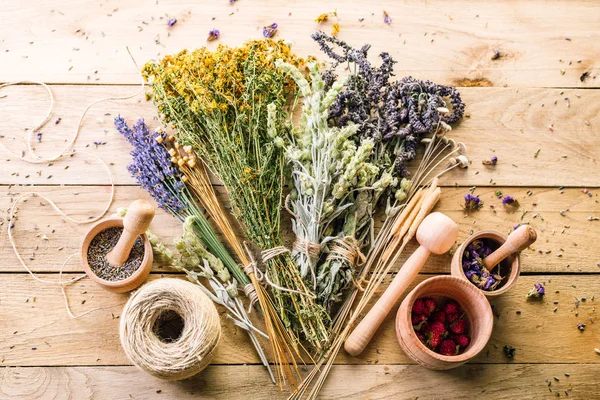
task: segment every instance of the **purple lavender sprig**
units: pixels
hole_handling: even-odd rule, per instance
[[[509,195],[506,195],[502,200],[503,205],[508,206],[515,207],[519,207],[520,204],[519,203],[515,198]]]
[[[134,148],[130,153],[132,161],[126,168],[141,187],[148,192],[157,203],[159,207],[183,220],[186,216],[190,215],[184,200],[186,196],[184,192],[185,185],[182,181],[180,172],[173,166],[169,153],[156,139],[159,134],[155,132],[151,134],[143,119],[139,119],[132,130],[119,114],[115,119],[115,127]]]

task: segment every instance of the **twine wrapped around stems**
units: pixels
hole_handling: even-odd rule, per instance
[[[140,369],[156,377],[167,380],[182,380],[197,374],[209,365],[221,336],[221,327],[218,313],[212,301],[192,283],[178,279],[160,279],[145,285],[131,296],[123,310],[120,321],[120,338],[122,346],[129,360]],[[170,315],[178,315],[184,322],[179,336],[170,340],[161,338],[160,323]]]

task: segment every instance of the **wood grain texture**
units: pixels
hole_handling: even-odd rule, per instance
[[[68,288],[71,307],[77,313],[97,307],[107,308],[76,320],[69,319],[64,309],[62,295],[57,287],[34,282],[27,274],[2,274],[3,289],[0,293],[0,321],[10,321],[0,326],[0,366],[129,365],[121,349],[118,336],[118,317],[127,296],[108,293],[86,279]],[[600,358],[593,349],[598,346],[599,324],[591,322],[590,317],[598,319],[597,303],[600,299],[600,282],[596,276],[521,276],[512,290],[491,301],[495,308],[494,328],[491,341],[472,362],[497,364],[510,362],[527,363],[600,363]],[[400,303],[400,299],[360,357],[351,357],[342,351],[335,363],[340,364],[397,364],[412,363],[402,352],[397,341],[394,324],[396,311]],[[212,364],[257,364],[258,359],[244,333],[225,318],[224,309],[220,308],[223,336]],[[545,282],[547,294],[543,302],[525,302],[525,295],[537,282]],[[518,349],[513,360],[507,359],[502,350],[506,343]],[[420,275],[411,286],[409,290],[428,277]],[[579,322],[588,324],[583,333],[576,328]],[[574,300],[586,298],[576,309]],[[46,279],[57,279],[56,275],[43,275]],[[152,274],[150,279],[160,279],[160,274]],[[381,289],[390,284],[387,278]]]
[[[502,185],[519,186],[585,186],[600,187],[600,175],[592,173],[600,168],[600,161],[597,149],[600,148],[600,90],[563,89],[461,88],[468,115],[450,134],[451,138],[465,143],[472,163],[468,170],[453,170],[441,179],[441,185],[484,186]],[[84,121],[75,149],[93,152],[110,165],[116,184],[134,184],[125,167],[130,162],[129,145],[114,129],[113,120],[120,112],[130,123],[143,116],[151,128],[158,127],[156,107],[140,97],[120,102],[113,101],[99,104],[92,108]],[[61,86],[51,86],[56,99],[54,115],[50,121],[42,130],[42,142],[33,145],[42,157],[52,155],[64,148],[66,140],[71,138],[82,112],[92,101],[107,97],[133,94],[140,89],[134,86]],[[0,184],[108,184],[110,179],[95,159],[82,154],[56,162],[51,166],[27,164],[2,151],[0,157],[7,161],[0,172]],[[0,143],[19,155],[26,148],[25,141],[26,131],[41,121],[49,105],[47,96],[41,87],[28,85],[2,88],[0,102],[0,119],[4,128],[0,135]],[[481,164],[481,160],[489,160],[495,154],[499,159],[498,165],[490,167]],[[58,117],[62,118],[59,124],[53,123]]]
[[[530,249],[522,252],[522,273],[600,273],[600,257],[597,250],[597,239],[600,235],[600,221],[588,221],[589,216],[600,216],[599,190],[591,190],[592,198],[578,189],[563,189],[541,188],[526,189],[497,187],[493,188],[478,188],[475,192],[484,201],[484,208],[467,216],[461,207],[467,188],[445,188],[436,209],[446,214],[459,224],[459,235],[454,250],[472,233],[484,229],[493,229],[507,235],[518,223],[529,223],[538,231],[538,240]],[[40,198],[31,198],[26,202],[21,204],[13,232],[19,250],[32,270],[44,272],[57,272],[66,256],[79,250],[80,242],[90,226],[65,223],[55,211]],[[73,217],[82,220],[100,213],[109,197],[109,188],[104,186],[28,187],[0,187],[0,193],[13,195],[0,196],[0,209],[7,210],[16,194],[35,190],[46,194]],[[168,244],[173,238],[181,235],[181,223],[163,211],[158,209],[150,230]],[[8,243],[6,230],[8,222],[0,226],[0,272],[24,272]],[[117,187],[115,200],[111,209],[111,213],[139,198],[151,200],[144,190],[132,187]],[[428,273],[449,273],[452,249],[448,255],[431,255],[423,270]],[[508,213],[494,193],[499,189],[506,195],[513,195],[521,204],[520,210]],[[282,231],[288,246],[292,240],[289,217],[284,217]],[[78,257],[74,259],[65,267],[65,271],[82,271]],[[398,266],[417,248],[414,239],[400,260]],[[222,187],[217,187],[219,196],[223,203],[228,206],[227,195]],[[167,271],[158,259],[154,267],[154,271]],[[378,218],[376,227],[382,222]]]
[[[210,29],[219,28],[222,35],[218,43],[239,44],[251,38],[262,38],[262,27],[276,21],[279,25],[278,37],[292,41],[297,52],[302,55],[321,55],[309,35],[318,28],[330,32],[332,22],[319,26],[313,20],[320,14],[337,10],[341,29],[339,37],[355,45],[372,44],[371,56],[375,58],[381,51],[388,51],[399,62],[395,69],[400,77],[408,75],[461,86],[519,86],[598,87],[598,82],[600,44],[597,39],[597,29],[600,22],[600,5],[594,1],[536,1],[475,2],[464,0],[445,1],[437,0],[423,2],[384,0],[375,3],[363,0],[341,4],[332,0],[288,1],[239,1],[232,6],[226,1],[215,2],[135,0],[94,2],[61,0],[49,2],[7,0],[2,3],[0,31],[1,81],[35,79],[58,83],[136,83],[140,79],[124,47],[128,44],[139,63],[184,49],[204,46]],[[393,18],[390,26],[383,22],[383,9]],[[173,16],[179,21],[170,29],[166,23]],[[591,72],[590,78],[582,82],[579,77],[585,72]],[[500,50],[500,58],[492,60],[494,50]],[[213,42],[208,45],[213,48],[218,44]]]
[[[528,400],[551,398],[558,392],[564,398],[567,389],[569,399],[596,399],[597,365],[585,364],[554,364],[550,365],[520,364],[496,365],[467,364],[455,370],[442,372],[430,371],[415,365],[334,366],[320,397],[324,399],[409,399],[424,398],[468,400],[481,397],[503,400],[519,399]],[[285,399],[286,395],[278,394],[260,366],[211,366],[195,377],[181,382],[167,382],[158,380],[132,367],[58,367],[6,368],[0,369],[0,399],[17,398],[21,400],[48,399],[59,400],[92,398],[118,400],[155,400],[170,399],[187,400],[210,399]],[[560,381],[553,381],[550,393],[546,380],[552,380],[555,375]]]

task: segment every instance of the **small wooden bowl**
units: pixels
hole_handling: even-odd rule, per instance
[[[473,285],[467,281],[451,276],[438,276],[426,280],[415,287],[402,302],[398,311],[396,319],[396,331],[398,340],[403,351],[412,359],[426,368],[437,370],[446,370],[455,368],[467,362],[483,350],[490,338],[493,326],[493,315],[491,307],[485,296]],[[470,343],[463,353],[455,356],[444,356],[429,349],[419,340],[413,328],[411,316],[413,304],[418,298],[433,298],[437,303],[449,299],[456,301],[465,313],[469,329]]]
[[[144,255],[140,267],[129,277],[123,280],[117,281],[108,281],[97,276],[91,269],[87,260],[87,255],[89,246],[94,237],[104,230],[115,227],[123,227],[123,220],[120,218],[111,218],[99,222],[92,226],[82,241],[81,250],[81,255],[83,268],[89,278],[108,291],[116,293],[123,293],[133,290],[141,285],[145,281],[149,274],[152,267],[153,259],[152,247],[146,234],[141,235],[144,245]]]
[[[495,291],[490,291],[481,290],[471,283],[465,275],[462,266],[462,262],[464,251],[469,244],[475,240],[480,239],[486,239],[495,243],[497,245],[491,249],[494,250],[501,246],[507,239],[505,235],[493,230],[485,230],[476,233],[467,238],[463,243],[456,251],[451,262],[451,275],[465,280],[483,293],[486,297],[494,297],[506,292],[515,284],[520,272],[520,258],[518,253],[511,255],[501,262],[500,267],[501,271],[508,271],[504,280]]]

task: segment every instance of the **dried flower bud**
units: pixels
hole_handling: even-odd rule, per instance
[[[168,151],[169,155],[173,157],[177,154],[176,150],[174,148],[170,148]]]
[[[400,201],[404,201],[407,197],[407,193],[404,190],[400,189],[395,192],[395,196],[396,200]]]
[[[177,161],[177,165],[180,167],[183,167],[181,166],[185,165],[185,160],[184,162],[183,158],[179,158]]]

